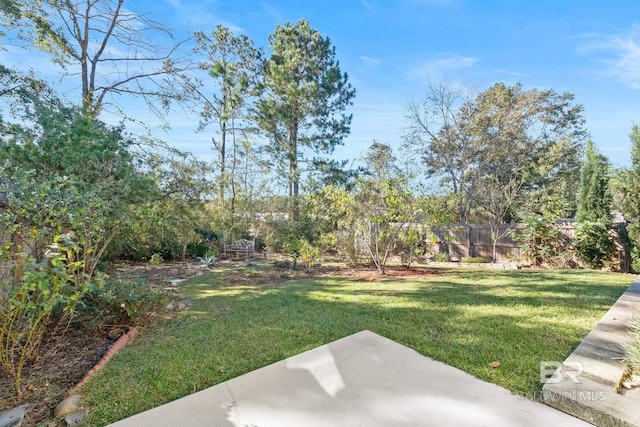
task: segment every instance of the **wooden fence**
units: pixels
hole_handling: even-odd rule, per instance
[[[459,224],[450,226],[430,227],[433,239],[430,243],[432,252],[448,253],[452,259],[457,261],[471,257],[482,257],[493,259],[493,235],[490,225]],[[500,262],[523,259],[520,249],[520,244],[512,238],[512,233],[519,234],[526,228],[523,224],[501,224],[494,231],[497,237],[495,262]],[[625,227],[624,223],[615,224],[611,232],[615,244],[616,256],[620,263],[621,271],[629,271],[629,258],[624,245],[621,240],[621,231]],[[575,239],[575,221],[562,221],[557,224],[560,231],[570,240]]]
[[[492,231],[489,225],[461,224],[448,226],[432,227],[431,231],[433,238],[432,250],[435,252],[448,253],[454,261],[459,261],[465,258],[474,257],[480,257],[493,258],[493,242]],[[509,234],[509,230],[521,231],[525,227],[520,224],[504,224],[497,227],[495,231],[498,238],[496,244],[496,262],[522,258],[518,244]]]

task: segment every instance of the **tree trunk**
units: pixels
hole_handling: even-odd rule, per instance
[[[235,130],[235,123],[233,117],[232,120],[232,152],[232,158],[230,179],[231,189],[230,212],[231,217],[230,220],[231,227],[235,226],[234,225],[235,208],[236,194],[235,175],[237,164],[237,144]]]
[[[290,193],[291,215],[291,219],[295,221],[299,221],[299,172],[297,150],[297,128],[294,128],[290,135],[289,153],[290,163]]]
[[[224,119],[221,124],[221,135],[220,158],[220,173],[219,194],[220,202],[224,210],[224,203],[226,176],[226,142],[227,124]]]

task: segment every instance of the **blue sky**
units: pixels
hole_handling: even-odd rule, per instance
[[[598,148],[616,165],[628,165],[630,145],[628,135],[633,122],[640,122],[640,1],[554,1],[376,0],[306,1],[279,0],[259,1],[237,0],[224,1],[154,0],[138,0],[127,7],[137,12],[153,11],[159,20],[172,26],[179,37],[196,30],[212,31],[218,23],[251,37],[258,46],[267,47],[267,36],[281,23],[307,19],[312,26],[331,39],[343,71],[347,72],[357,94],[350,111],[353,115],[352,130],[343,147],[337,147],[335,157],[353,159],[360,157],[374,139],[399,149],[407,100],[423,98],[429,79],[485,89],[497,82],[522,83],[524,88],[554,89],[558,92],[571,92],[585,108],[586,126]],[[196,134],[197,119],[175,111],[169,118],[173,131],[159,136],[204,158],[211,155],[210,134]],[[133,102],[124,108],[139,112],[141,121],[154,121]],[[0,56],[5,62],[12,62],[11,54],[4,52]],[[42,68],[35,56],[31,58],[36,68]],[[28,65],[29,60],[22,56],[17,62]]]
[[[407,100],[423,98],[428,80],[452,82],[484,89],[497,82],[512,84],[521,82],[525,88],[551,88],[559,92],[571,92],[585,108],[586,126],[601,151],[616,165],[628,165],[630,144],[628,137],[632,123],[640,123],[640,1],[552,1],[382,0],[300,1],[282,0],[260,1],[206,1],[168,0],[160,13],[171,18],[173,27],[208,31],[220,23],[249,36],[260,46],[266,46],[268,36],[278,23],[305,18],[334,44],[342,70],[347,72],[357,92],[352,109],[353,117],[352,130],[344,145],[336,150],[336,157],[353,158],[361,155],[374,139],[399,149]]]

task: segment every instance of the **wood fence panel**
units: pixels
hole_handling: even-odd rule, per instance
[[[470,257],[480,257],[493,258],[493,232],[489,225],[462,224],[449,226],[433,227],[430,230],[435,238],[436,244],[435,251],[448,253],[453,260],[460,260]],[[521,229],[524,227],[519,224],[507,224],[498,226],[495,231],[498,238],[496,244],[496,257],[497,261],[508,261],[514,258],[520,257],[519,244],[509,235],[508,231],[512,229]]]
[[[436,244],[431,244],[427,240],[427,247],[431,247],[432,252],[448,253],[453,261],[459,261],[468,257],[482,257],[493,259],[493,232],[498,236],[496,244],[496,262],[510,261],[514,259],[522,259],[522,254],[517,241],[512,238],[510,230],[517,234],[522,233],[525,228],[523,224],[501,224],[493,231],[490,225],[464,224],[457,225],[432,227],[430,231]],[[620,271],[630,271],[630,263],[629,256],[621,238],[622,231],[625,227],[625,223],[616,223],[611,231],[616,246],[614,258],[620,262]],[[575,239],[576,234],[574,221],[564,220],[557,223],[559,229],[565,237],[571,240]]]

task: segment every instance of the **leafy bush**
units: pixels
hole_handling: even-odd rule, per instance
[[[208,250],[209,252],[209,247],[207,243],[203,241],[199,242],[193,242],[188,244],[187,247],[187,255],[194,257],[201,257],[205,255]]]
[[[297,247],[301,238],[309,241],[313,241],[315,236],[314,233],[314,225],[312,222],[280,221],[273,221],[267,222],[261,225],[262,229],[260,233],[264,236],[264,241],[269,250],[273,252],[284,252],[291,253],[297,251]]]
[[[148,261],[154,253],[159,252],[159,248],[148,243],[137,241],[125,241],[127,242],[122,242],[119,250],[114,250],[112,254],[110,254],[109,259],[118,259],[132,261]]]
[[[212,230],[205,228],[199,227],[195,227],[194,231],[201,236],[206,241],[211,243],[216,242],[220,240],[220,234]]]
[[[21,374],[26,362],[38,356],[38,346],[53,314],[60,311],[63,316],[72,314],[85,294],[100,287],[102,282],[99,277],[91,278],[85,271],[85,264],[81,257],[81,249],[69,234],[55,237],[47,252],[44,262],[36,263],[33,258],[24,255],[14,263],[15,268],[26,267],[21,280],[7,279],[0,287],[5,290],[0,298],[0,363],[13,379],[16,395],[21,396]]]
[[[158,253],[154,253],[151,257],[150,261],[148,262],[152,265],[158,265],[162,264],[163,260],[163,257]]]
[[[633,222],[635,223],[628,224],[627,227],[628,238],[632,246],[630,256],[631,254],[631,263],[632,267],[635,272],[640,272],[640,222]]]
[[[438,252],[433,255],[433,261],[438,262],[450,262],[451,260],[449,253],[443,252]]]
[[[463,263],[480,264],[487,263],[491,263],[491,259],[486,257],[466,257],[468,258],[463,258],[461,262]]]
[[[567,240],[556,226],[554,222],[548,220],[542,215],[535,214],[525,217],[522,222],[526,226],[521,233],[514,229],[509,231],[509,235],[520,244],[520,249],[526,259],[537,266],[544,264],[558,265],[564,264],[562,257],[566,252],[568,244]]]
[[[163,259],[169,261],[174,261],[178,259],[182,255],[183,251],[183,245],[175,241],[169,240],[162,241],[160,246],[159,251]]]
[[[298,251],[302,260],[303,265],[308,269],[312,269],[314,264],[319,261],[320,257],[320,249],[310,243],[304,239],[300,239],[298,247]]]
[[[591,267],[597,269],[601,268],[612,260],[614,248],[614,242],[610,235],[607,227],[600,223],[588,221],[577,223],[576,228],[575,246],[579,259]]]
[[[138,323],[144,315],[161,309],[169,302],[169,293],[151,288],[145,281],[131,281],[115,280],[106,282],[103,287],[88,294],[84,300],[84,312],[96,317],[101,324],[107,324],[112,323],[119,324],[123,323],[127,324]]]
[[[331,251],[335,251],[338,243],[338,238],[335,232],[326,232],[325,233],[321,233],[318,239],[317,244],[320,250],[322,256],[326,252]]]
[[[405,231],[401,231],[398,235],[398,241],[396,244],[396,251],[400,253],[402,266],[410,267],[410,266],[416,256],[422,252],[421,247],[424,241],[423,235],[419,230],[412,228]]]
[[[348,265],[354,267],[358,265],[362,258],[366,256],[362,247],[361,248],[360,240],[356,231],[354,228],[347,228],[336,233],[337,240],[336,247],[340,256],[346,258]]]

